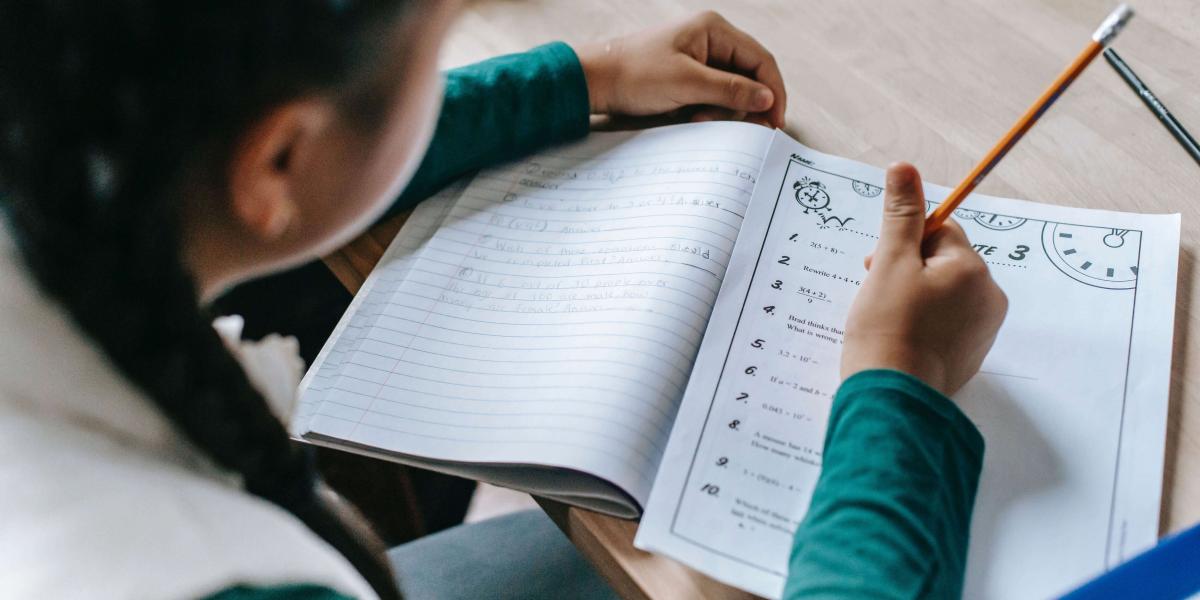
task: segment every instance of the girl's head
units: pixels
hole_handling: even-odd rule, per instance
[[[238,280],[295,263],[338,246],[377,216],[405,183],[423,154],[440,100],[436,53],[458,3],[450,0],[290,0],[182,2],[57,2],[48,0],[0,6],[0,200],[31,271],[47,293],[57,299],[118,368],[147,394],[189,440],[221,465],[242,475],[247,489],[290,510],[355,563],[383,596],[395,595],[385,567],[316,494],[308,454],[294,446],[197,308],[199,300]]]
[[[223,91],[251,100],[242,106],[229,106],[226,99],[217,100],[227,111],[210,119],[210,125],[229,129],[213,131],[184,182],[183,225],[185,258],[205,293],[212,293],[234,281],[329,252],[347,242],[380,215],[412,175],[431,136],[440,104],[441,80],[437,70],[438,49],[457,3],[442,0],[396,1],[313,0],[303,3],[320,7],[293,39],[273,39],[273,22],[303,8],[284,1],[268,9],[256,9],[264,18],[232,43],[248,46],[233,53],[216,46],[221,61],[203,73],[214,80],[191,86],[221,85]]]
[[[146,211],[152,203],[174,214],[182,258],[203,293],[210,296],[238,280],[296,263],[338,247],[378,215],[415,169],[432,131],[440,98],[437,51],[458,3],[438,0],[306,0],[299,2],[118,3],[44,2],[5,8],[4,71],[4,183],[13,197],[56,194],[82,211],[81,197],[127,199]],[[68,181],[87,189],[65,189]]]

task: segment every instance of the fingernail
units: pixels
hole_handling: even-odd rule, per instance
[[[886,183],[888,187],[903,189],[911,186],[913,181],[913,175],[914,169],[905,163],[894,163],[887,168]]]
[[[773,96],[770,90],[765,88],[759,90],[755,95],[755,105],[761,109],[765,109],[770,107],[773,100]]]

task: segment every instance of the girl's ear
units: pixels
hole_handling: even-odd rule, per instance
[[[299,167],[307,162],[319,148],[319,140],[332,121],[334,110],[329,103],[321,100],[309,99],[296,101],[274,108],[252,125],[242,136],[230,158],[228,173],[230,212],[237,225],[263,241],[274,241],[283,235],[293,223],[300,209]]]

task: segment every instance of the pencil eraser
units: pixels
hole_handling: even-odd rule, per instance
[[[1109,14],[1092,36],[1093,40],[1105,46],[1109,45],[1135,14],[1129,5],[1122,3]]]

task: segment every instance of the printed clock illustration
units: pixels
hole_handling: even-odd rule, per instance
[[[1024,218],[982,212],[970,209],[960,208],[954,210],[954,216],[962,220],[974,221],[986,228],[998,231],[1007,231],[1018,228],[1028,220]]]
[[[1076,280],[1091,286],[1108,289],[1131,289],[1136,286],[1140,248],[1140,232],[1134,230],[1073,225],[1047,222],[1043,229],[1043,244],[1046,254],[1059,270]]]
[[[804,176],[793,184],[795,199],[804,209],[805,214],[813,213],[820,214],[819,211],[824,210],[828,211],[831,199],[823,183]]]
[[[852,189],[860,195],[867,198],[873,198],[877,196],[882,192],[882,188],[861,181],[853,180],[852,183]]]
[[[986,228],[998,231],[1006,231],[1018,228],[1026,222],[1025,218],[979,212],[974,217],[975,221]]]

